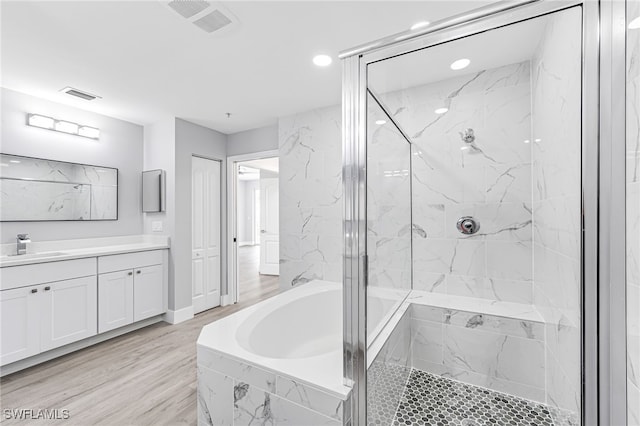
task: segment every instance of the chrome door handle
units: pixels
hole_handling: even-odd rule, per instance
[[[263,234],[264,234],[268,231],[264,230],[259,231]]]
[[[133,272],[128,272],[127,274],[128,276],[132,276],[133,274]]]
[[[137,270],[136,272],[137,274],[141,274],[141,270]]]

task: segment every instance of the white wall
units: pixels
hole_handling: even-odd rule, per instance
[[[253,129],[229,135],[227,138],[227,156],[239,155],[272,150],[277,150],[279,146],[278,131],[278,125],[271,126]]]
[[[173,256],[175,264],[175,310],[190,306],[192,302],[191,267],[191,223],[192,219],[191,198],[191,168],[192,156],[196,155],[208,158],[221,160],[221,210],[221,248],[221,294],[227,294],[227,270],[226,249],[227,245],[226,236],[226,214],[227,210],[226,173],[226,150],[227,136],[221,133],[180,119],[175,119],[175,202],[176,208],[175,231],[172,243]]]
[[[2,88],[1,92],[2,100],[0,143],[0,151],[4,153],[78,163],[118,168],[118,221],[24,222],[0,222],[1,243],[14,243],[16,233],[29,233],[33,241],[44,241],[137,234],[143,234],[143,216],[141,210],[141,175],[143,160],[143,127],[135,124]],[[27,113],[36,113],[96,127],[101,129],[100,140],[96,141],[90,139],[32,127],[26,125]]]

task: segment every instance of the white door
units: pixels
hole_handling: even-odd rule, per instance
[[[5,365],[36,354],[40,352],[40,289],[36,287],[27,287],[0,291],[0,311],[1,315],[0,334],[0,365]]]
[[[98,316],[98,331],[101,333],[133,323],[134,319],[133,310],[133,287],[134,279],[132,270],[126,270],[109,273],[101,274],[98,277],[98,299],[99,303]]]
[[[220,220],[221,204],[221,166],[219,161],[210,160],[193,156],[192,161],[192,291],[194,312],[197,313],[220,305],[220,271],[221,259],[220,234],[221,224]]]
[[[134,302],[134,321],[139,321],[163,313],[163,265],[155,265],[141,268],[136,268],[134,278],[133,298]]]
[[[260,178],[260,219],[261,226],[260,235],[260,260],[259,273],[269,275],[279,275],[279,187],[278,178]]]
[[[43,308],[41,314],[41,352],[65,345],[97,334],[97,281],[95,276],[86,277],[56,282],[42,286],[43,296]]]

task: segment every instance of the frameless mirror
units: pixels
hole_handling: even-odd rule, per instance
[[[142,212],[165,212],[165,179],[166,172],[163,170],[150,170],[148,171],[143,171],[142,176],[143,188],[142,192],[143,196],[143,201]]]
[[[64,162],[5,154],[0,154],[0,190],[1,196],[0,221],[70,221],[93,220],[117,220],[118,206],[118,169],[112,168]]]

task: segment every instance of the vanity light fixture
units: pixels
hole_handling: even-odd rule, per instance
[[[437,114],[443,114],[447,112],[448,110],[448,108],[444,107],[440,108],[439,108],[434,111]]]
[[[59,132],[62,132],[72,134],[78,134],[79,127],[78,124],[61,120],[56,120],[54,129]]]
[[[380,119],[381,120],[376,120],[375,123],[377,125],[382,125],[386,124],[386,120]]]
[[[55,120],[53,118],[39,115],[35,114],[28,114],[28,124],[31,126],[52,130],[54,129]]]
[[[465,68],[469,65],[471,61],[470,60],[466,58],[462,58],[451,63],[450,68],[453,70],[460,70]]]
[[[28,114],[27,120],[27,124],[31,126],[79,136],[97,140],[100,134],[100,129],[75,123],[64,120],[60,120],[37,114]]]
[[[328,55],[322,54],[318,54],[320,55],[316,55],[313,59],[313,62],[316,66],[325,67],[331,64],[332,62],[332,58]]]
[[[416,30],[427,26],[431,23],[428,21],[421,21],[416,23],[410,27],[410,30]]]
[[[631,30],[636,29],[640,29],[640,16],[638,16],[629,23],[628,28],[629,29]]]

